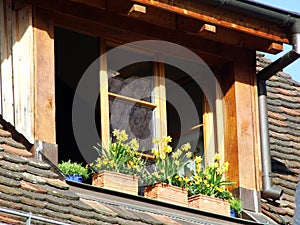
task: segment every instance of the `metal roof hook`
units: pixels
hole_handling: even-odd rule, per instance
[[[29,211],[28,218],[26,221],[26,225],[30,225],[31,223],[31,221],[32,213],[30,212]]]

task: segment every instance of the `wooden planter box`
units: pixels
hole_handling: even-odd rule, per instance
[[[183,206],[188,206],[188,191],[185,189],[160,182],[153,185],[149,185],[144,188],[144,195],[145,197],[157,200],[174,204],[177,204]]]
[[[137,195],[138,191],[138,177],[126,174],[111,171],[104,170],[94,174],[92,178],[92,185],[93,185],[104,188],[121,192],[130,194]]]
[[[213,197],[199,194],[198,195],[192,196],[188,198],[188,205],[189,207],[198,209],[204,211],[212,212],[213,213],[222,215],[226,216],[230,216],[230,205],[229,201],[218,198]]]

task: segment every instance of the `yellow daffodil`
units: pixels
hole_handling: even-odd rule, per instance
[[[137,151],[139,148],[139,144],[136,138],[132,139],[130,142],[130,146],[133,150]]]
[[[229,163],[227,162],[226,161],[223,165],[224,171],[228,171],[229,167]]]
[[[202,157],[200,156],[196,156],[195,159],[196,164],[197,163],[201,163],[202,161]]]
[[[187,151],[191,149],[191,147],[190,143],[185,143],[187,144],[182,145],[181,150],[183,151]]]
[[[163,138],[163,142],[168,143],[170,143],[172,140],[173,139],[169,136]]]
[[[171,153],[172,151],[172,147],[168,145],[165,145],[164,148],[163,148],[165,153]]]
[[[187,152],[186,155],[187,158],[191,158],[192,156],[192,152]]]
[[[216,161],[220,160],[220,154],[216,154],[215,156],[215,160],[218,160]]]
[[[224,171],[220,168],[216,168],[218,169],[216,171],[217,175],[219,175]]]
[[[119,141],[123,142],[127,140],[128,138],[128,136],[125,130],[122,130],[120,133],[119,137]]]
[[[183,180],[186,184],[187,183],[189,182],[189,178],[188,177],[184,177]]]
[[[160,156],[159,155],[159,150],[155,148],[152,149],[152,154],[156,157]]]

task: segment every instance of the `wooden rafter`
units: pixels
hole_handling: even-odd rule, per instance
[[[240,25],[239,24],[223,20],[213,17],[182,8],[157,1],[149,0],[131,0],[134,2],[146,5],[155,7],[171,12],[188,17],[192,18],[209,23],[234,30],[235,30],[246,33],[251,35],[256,36],[267,39],[277,42],[282,43],[289,43],[289,40],[287,38],[276,35],[262,31],[252,28]]]

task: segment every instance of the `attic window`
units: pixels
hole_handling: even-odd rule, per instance
[[[105,61],[105,66],[100,70],[105,70],[112,76],[107,76],[107,92],[101,89],[100,94],[103,100],[109,102],[100,104],[101,115],[109,121],[106,125],[101,124],[102,140],[105,140],[105,135],[110,138],[114,129],[126,130],[129,139],[137,138],[140,144],[140,148],[143,153],[150,154],[152,147],[152,139],[155,137],[163,137],[169,135],[173,138],[172,147],[176,147],[189,141],[198,155],[205,155],[205,146],[209,146],[212,156],[214,153],[214,145],[205,144],[205,140],[211,138],[211,135],[205,137],[204,129],[210,131],[214,130],[205,126],[212,126],[208,117],[207,104],[203,92],[196,82],[187,74],[174,66],[158,62],[150,61],[145,61],[131,64],[114,72],[109,60]],[[183,121],[172,101],[167,100],[175,96],[179,98],[180,94],[174,86],[179,87],[195,106],[196,111],[194,111],[199,120],[196,122]],[[128,49],[128,54],[144,54],[149,55],[151,53],[133,49]],[[112,43],[107,44],[106,41],[105,48],[106,51],[113,49],[116,45]],[[106,121],[101,118],[101,121]]]

